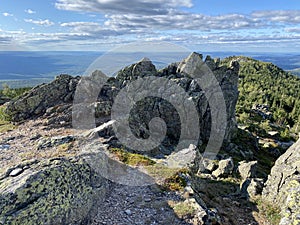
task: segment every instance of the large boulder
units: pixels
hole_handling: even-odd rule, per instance
[[[36,87],[31,90],[16,100],[9,102],[6,109],[6,113],[10,116],[12,120],[17,122],[31,118],[45,113],[48,108],[64,103],[68,103],[72,102],[76,88],[80,78],[67,75],[61,75],[56,77],[54,81],[48,84],[43,84]]]
[[[296,224],[300,224],[300,203],[299,199],[300,193],[300,138],[296,143],[287,150],[276,162],[272,169],[264,188],[262,197],[266,201],[273,205],[276,205],[281,208],[281,217],[282,215],[281,225]]]
[[[107,181],[101,177],[82,159],[62,159],[52,159],[45,162],[36,162],[26,163],[7,170],[6,174],[0,178],[0,224],[6,225],[9,224],[23,224],[29,225],[40,224],[51,225],[55,224],[59,225],[70,224],[88,224],[96,211],[97,207],[104,199],[107,188]]]

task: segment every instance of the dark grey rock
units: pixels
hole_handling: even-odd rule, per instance
[[[74,78],[74,77],[67,75],[60,75],[52,82],[48,84],[43,84],[36,87],[31,90],[16,100],[11,101],[7,104],[6,113],[13,119],[11,120],[16,122],[28,119],[37,116],[42,115],[49,108],[62,103],[67,103],[72,101],[76,88],[76,86],[79,80],[79,77]]]

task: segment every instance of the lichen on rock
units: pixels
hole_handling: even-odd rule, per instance
[[[97,205],[103,201],[107,186],[104,178],[98,176],[84,160],[80,159],[61,159],[52,159],[45,162],[37,162],[25,167],[24,172],[15,177],[9,176],[3,177],[0,181],[0,224],[22,224],[26,225],[41,224],[88,224],[90,217],[92,216]]]

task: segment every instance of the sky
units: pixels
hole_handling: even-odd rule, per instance
[[[253,0],[249,1],[233,0],[212,0],[208,1],[196,0],[86,0],[0,0],[0,51],[79,51],[83,50],[94,51],[105,51],[129,43],[133,43],[137,41],[154,42],[159,43],[163,41],[178,45],[192,50],[211,51],[266,52],[296,52],[300,50],[300,0]]]

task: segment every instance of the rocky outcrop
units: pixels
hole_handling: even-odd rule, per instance
[[[22,224],[26,225],[41,224],[50,225],[55,224],[59,225],[68,224],[88,224],[93,216],[98,205],[103,201],[107,187],[107,181],[103,178],[97,175],[89,165],[83,159],[66,159],[60,158],[58,159],[52,159],[45,162],[33,162],[17,166],[7,170],[6,174],[0,179],[0,224]]]
[[[173,151],[172,146],[176,146],[180,140],[185,139],[187,144],[180,149],[188,147],[196,133],[200,132],[200,142],[192,144],[201,144],[208,141],[210,137],[212,124],[212,112],[216,112],[225,114],[225,120],[218,124],[214,123],[218,130],[225,129],[224,143],[229,143],[232,137],[234,137],[237,129],[235,118],[235,108],[238,97],[238,91],[237,87],[239,64],[233,61],[230,66],[220,65],[218,61],[214,61],[209,57],[203,62],[202,54],[192,53],[188,58],[179,63],[174,63],[163,69],[157,72],[151,61],[144,59],[136,64],[127,67],[120,71],[116,78],[115,86],[119,89],[126,88],[130,83],[138,80],[138,78],[153,77],[157,79],[136,82],[135,87],[141,94],[145,89],[145,87],[149,88],[150,92],[153,96],[148,96],[134,105],[129,118],[131,130],[136,137],[147,139],[150,135],[149,124],[152,118],[159,117],[166,123],[166,137],[159,148],[150,153],[152,155],[169,155]],[[176,104],[170,103],[170,98],[179,105],[186,106],[190,102],[196,106],[196,115],[198,110],[199,125],[195,120],[190,124],[182,124],[185,122],[184,118],[190,116],[188,107],[182,116],[176,107]],[[218,108],[212,108],[208,101],[215,101],[216,95],[223,95],[225,104],[223,113]],[[176,90],[183,90],[187,95],[174,91],[176,89],[170,83],[174,84],[178,86]],[[127,88],[127,92],[133,92],[132,88]],[[181,129],[184,126],[188,126],[186,130]],[[198,130],[194,132],[193,127],[197,127]],[[216,83],[211,83],[214,78]],[[161,78],[169,80],[169,83]],[[198,71],[193,69],[198,67]],[[221,88],[217,90],[216,86]],[[156,81],[160,79],[160,83]],[[120,110],[124,109],[120,106]],[[217,91],[221,92],[216,94]],[[167,96],[167,99],[163,98]]]
[[[38,86],[34,88],[18,99],[11,102],[7,104],[6,113],[11,117],[12,121],[16,122],[28,119],[37,116],[42,115],[48,108],[64,103],[68,103],[72,102],[76,88],[80,78],[78,77],[75,78],[71,76],[67,75],[60,75],[52,82],[48,84],[43,84]]]
[[[99,71],[95,71],[90,77],[85,77],[80,80],[67,75],[60,75],[51,83],[38,86],[20,98],[8,103],[6,111],[14,121],[20,121],[44,114],[49,118],[47,126],[54,123],[64,127],[72,121],[86,121],[87,125],[78,124],[79,128],[93,128],[89,125],[95,122],[94,118],[86,120],[88,113],[96,117],[96,125],[98,126],[109,121],[113,106],[120,111],[120,116],[129,121],[130,130],[134,135],[127,138],[133,144],[135,138],[147,140],[151,135],[150,121],[154,118],[160,118],[166,123],[166,135],[157,134],[158,137],[166,136],[160,141],[161,145],[147,152],[152,156],[161,157],[171,154],[180,143],[178,150],[188,148],[190,144],[199,145],[208,142],[212,131],[225,131],[217,134],[211,138],[223,141],[227,144],[235,135],[237,128],[235,117],[235,108],[238,97],[238,91],[237,87],[239,64],[233,61],[230,65],[221,65],[220,61],[208,57],[203,61],[202,55],[193,52],[189,57],[179,63],[173,63],[166,68],[158,71],[150,60],[146,58],[119,71],[115,78],[108,78]],[[123,92],[132,94],[133,98],[138,94],[142,94],[148,91],[145,97],[136,102],[126,102],[118,108],[115,99]],[[129,119],[122,113],[127,104],[132,104]],[[83,91],[75,99],[73,106],[71,104],[74,98],[75,90],[80,85]],[[211,104],[218,98],[222,98],[225,106],[220,110],[221,104]],[[214,121],[212,115],[216,115],[224,115],[224,121]],[[119,101],[133,101],[133,99],[120,97]],[[83,107],[73,107],[79,104],[84,101]],[[219,150],[219,146],[210,148]],[[118,125],[121,119],[116,122]]]
[[[280,225],[295,224],[300,224],[300,203],[299,199],[300,193],[300,139],[292,146],[281,156],[279,158],[272,169],[264,188],[262,197],[266,201],[273,205],[275,204],[281,208],[281,213],[282,219]]]

